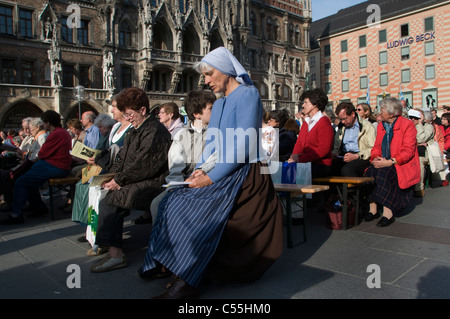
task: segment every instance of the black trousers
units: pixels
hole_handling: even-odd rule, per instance
[[[123,226],[124,218],[130,214],[130,210],[108,204],[109,197],[111,196],[111,190],[99,203],[99,214],[96,238],[96,245],[104,247],[113,247],[122,248]]]
[[[341,176],[360,177],[364,176],[365,171],[370,165],[370,161],[361,159],[354,160],[350,162],[344,162],[342,158],[333,158],[331,172],[331,176]]]

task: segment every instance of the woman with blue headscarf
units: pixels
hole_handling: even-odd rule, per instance
[[[282,250],[282,209],[275,192],[270,175],[261,173],[263,168],[258,158],[263,110],[261,99],[244,68],[227,48],[221,47],[210,52],[195,66],[196,70],[204,75],[206,84],[216,93],[223,93],[223,97],[214,103],[208,128],[204,151],[195,171],[187,181],[192,183],[187,187],[180,187],[170,191],[160,204],[158,215],[154,223],[144,264],[137,272],[142,279],[151,279],[172,273],[172,280],[165,292],[156,298],[181,298],[192,297],[198,294],[198,287],[207,272],[210,278],[230,281],[257,280],[280,255]],[[205,172],[201,165],[211,156],[215,156],[216,162],[213,168]]]

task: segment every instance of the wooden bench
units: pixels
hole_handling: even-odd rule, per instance
[[[55,218],[54,199],[53,194],[54,196],[55,189],[58,190],[63,190],[68,192],[73,195],[72,196],[71,200],[73,201],[74,188],[76,183],[82,179],[78,177],[68,177],[64,178],[60,178],[50,179],[48,180],[49,192],[50,215],[52,220],[56,219]]]
[[[287,248],[293,248],[292,231],[292,214],[291,199],[295,197],[302,196],[303,202],[303,240],[305,243],[307,239],[306,234],[306,195],[323,191],[328,190],[330,186],[324,185],[311,185],[289,184],[274,183],[275,190],[278,192],[285,192],[289,195],[286,196],[286,216],[287,238]]]
[[[312,183],[325,184],[332,184],[336,186],[338,191],[339,196],[342,202],[342,229],[344,230],[348,228],[348,196],[349,188],[354,188],[356,193],[355,214],[355,225],[358,225],[359,214],[360,196],[360,189],[362,185],[373,182],[374,181],[373,177],[356,177],[334,176],[329,176],[331,177],[314,178]]]

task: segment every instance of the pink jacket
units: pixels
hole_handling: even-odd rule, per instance
[[[417,141],[416,137],[417,133],[414,123],[410,120],[400,116],[395,123],[393,130],[393,136],[390,147],[391,153],[391,157],[397,161],[396,169],[398,178],[398,182],[401,189],[405,189],[419,183],[421,178],[419,157],[417,147]],[[371,161],[376,157],[382,157],[382,141],[386,132],[383,125],[380,123],[377,128],[377,135],[375,143],[371,153]]]

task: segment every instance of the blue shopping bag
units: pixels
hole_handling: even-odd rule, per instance
[[[297,174],[297,163],[293,162],[291,163],[287,162],[283,162],[282,169],[282,176],[281,183],[286,184],[296,184]]]

